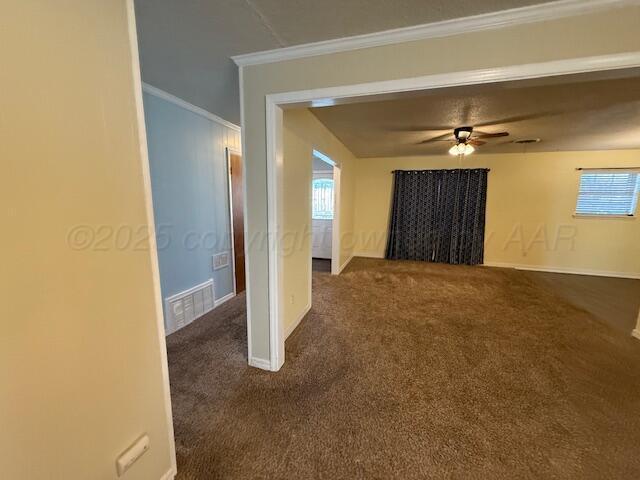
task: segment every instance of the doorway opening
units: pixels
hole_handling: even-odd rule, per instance
[[[283,131],[283,113],[285,109],[307,108],[317,106],[347,105],[353,103],[363,103],[375,96],[380,100],[389,100],[417,92],[429,92],[437,89],[510,82],[551,77],[555,79],[561,76],[602,72],[631,69],[638,66],[638,58],[636,54],[627,56],[617,55],[598,57],[575,58],[566,60],[507,66],[481,70],[460,71],[451,73],[426,75],[422,77],[408,78],[314,89],[313,90],[280,92],[266,95],[266,149],[268,210],[267,215],[269,238],[269,251],[276,254],[268,256],[269,330],[270,370],[278,371],[284,363],[284,331],[282,327],[282,309],[284,289],[281,261],[283,251],[279,235],[281,220],[282,199],[284,188],[282,181]]]
[[[340,181],[340,167],[334,160],[317,150],[313,150],[312,168],[311,203],[312,246],[311,250],[312,262],[312,270],[334,274],[338,274],[340,245],[339,223]]]
[[[229,182],[229,200],[231,235],[231,244],[233,260],[234,293],[238,294],[245,291],[246,287],[245,268],[244,229],[244,207],[243,168],[243,161],[240,152],[233,149],[227,148],[227,162]]]

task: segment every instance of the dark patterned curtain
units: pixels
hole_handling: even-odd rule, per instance
[[[386,259],[418,260],[442,263],[475,265],[483,263],[487,180],[489,169],[451,169],[447,170],[394,171],[394,187]]]

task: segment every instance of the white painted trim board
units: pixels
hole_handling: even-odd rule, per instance
[[[352,253],[343,263],[339,268],[337,274],[340,274],[347,266],[355,256],[356,255]]]
[[[589,276],[595,276],[621,278],[634,279],[640,279],[640,273],[632,272],[622,272],[586,269],[548,266],[542,266],[496,262],[485,262],[482,266],[489,267],[508,268],[527,271],[569,274]]]
[[[558,1],[459,18],[353,36],[238,55],[231,57],[238,67],[272,63],[388,45],[450,36],[488,30],[493,30],[527,24],[555,20],[563,18],[583,15],[640,4],[639,0],[562,0]]]
[[[267,158],[272,160],[267,162],[267,204],[268,216],[267,220],[268,236],[269,325],[270,367],[272,371],[278,371],[284,362],[285,356],[283,322],[283,283],[282,266],[283,262],[281,246],[280,231],[283,215],[283,111],[266,96],[266,116]]]
[[[590,276],[597,276],[621,278],[636,279],[640,279],[640,273],[607,271],[586,269],[578,269],[549,266],[540,266],[487,261],[478,266],[486,267],[509,268],[518,270],[568,274],[572,274]],[[372,258],[381,259],[385,258],[384,254],[380,254],[360,251],[355,253],[353,257]]]
[[[311,297],[308,303],[305,308],[295,321],[285,329],[285,339],[289,337],[310,311],[312,306],[311,301]]]
[[[253,318],[253,312],[251,306],[251,282],[252,272],[250,264],[249,246],[249,242],[244,241],[245,255],[245,291],[246,313],[247,321],[246,325],[247,339],[247,356],[249,365],[260,369],[270,370],[270,360],[261,359],[253,356],[251,323]],[[239,67],[239,74],[240,108],[241,132],[245,132],[244,99],[243,67]],[[244,232],[248,235],[249,230],[247,209],[248,201],[247,181],[246,168],[243,177],[243,206]],[[241,134],[241,148],[242,152],[247,152],[245,134]],[[246,158],[243,157],[243,163]]]
[[[214,309],[230,300],[236,296],[236,295],[235,291],[233,291],[228,294],[224,296],[217,300],[214,299]]]
[[[169,448],[169,455],[170,469],[164,478],[172,478],[171,474],[177,471],[176,453],[169,379],[164,320],[155,230],[150,171],[143,100],[141,73],[140,69],[134,0],[126,0],[129,43],[133,79],[134,97],[136,112],[136,123],[140,153],[141,168],[144,192],[145,210],[147,226],[147,237],[149,241],[149,252],[155,309],[155,327],[157,339],[159,346],[159,357],[162,379],[162,391]]]
[[[381,259],[385,258],[385,254],[384,253],[380,254],[371,252],[363,251],[359,251],[354,253],[354,257],[372,258]]]
[[[173,468],[172,468],[166,472],[160,479],[161,480],[173,480],[175,477],[177,473],[177,471]]]
[[[172,94],[146,83],[142,83],[142,88],[144,92],[162,99],[187,110],[191,112],[229,128],[237,131],[241,131],[241,127],[226,120],[206,110],[192,104]]]
[[[249,365],[250,366],[264,370],[270,371],[271,369],[271,361],[255,357],[249,357],[248,363]]]
[[[474,70],[427,75],[423,76],[371,82],[306,90],[276,93],[266,95],[266,104],[274,104],[282,107],[289,106],[304,106],[316,101],[331,101],[341,99],[397,93],[469,85],[476,85],[537,78],[640,67],[640,51],[549,61],[539,63],[515,65]]]

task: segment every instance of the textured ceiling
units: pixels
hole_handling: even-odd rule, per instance
[[[528,151],[555,151],[594,150],[640,148],[640,72],[635,70],[577,75],[535,80],[450,88],[411,93],[391,100],[357,103],[310,109],[357,157],[374,157],[446,154],[453,142],[452,130],[456,127],[468,125],[487,133],[507,131],[510,136],[491,139],[477,149],[477,153],[504,153]],[[540,138],[540,143],[525,145],[514,144],[513,140]],[[420,142],[442,136],[440,140],[424,144]]]
[[[267,22],[284,45],[293,45],[374,32],[503,10],[548,2],[548,0],[364,0],[248,0]]]
[[[239,123],[238,69],[229,58],[234,55],[361,34],[543,3],[549,0],[257,0],[135,0],[142,73],[144,81],[235,123]]]

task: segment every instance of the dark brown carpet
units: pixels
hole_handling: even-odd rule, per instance
[[[178,459],[178,479],[411,479],[415,478],[548,479],[639,479],[640,471],[640,342],[607,326],[519,271],[365,259],[355,259],[340,277],[314,273],[314,309],[287,341],[287,361],[279,373],[268,373],[246,366],[244,297],[236,298],[167,339]]]
[[[640,280],[633,279],[539,272],[530,271],[526,274],[535,280],[544,284],[570,303],[587,311],[602,321],[628,335],[636,328],[640,306]]]

